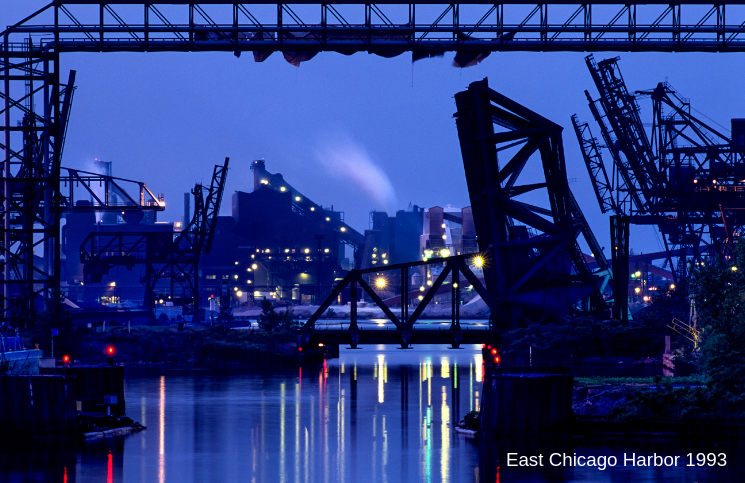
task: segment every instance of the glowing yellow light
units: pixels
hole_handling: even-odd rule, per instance
[[[423,287],[422,285],[419,290],[422,291],[426,290],[425,289],[424,285]]]
[[[285,249],[285,253],[289,253],[290,250],[289,249]]]
[[[250,284],[253,282],[251,280],[247,280],[247,283]]]
[[[160,299],[159,302],[161,304],[165,303],[164,302],[163,299]]]
[[[326,221],[330,221],[330,217],[326,217]]]
[[[676,289],[675,288],[675,284],[671,284],[669,288],[672,290]]]
[[[421,300],[419,301],[423,300],[423,296],[421,295],[419,295],[418,298],[418,300]]]
[[[454,288],[458,288],[458,283],[454,283],[453,286]]]
[[[648,302],[650,298],[649,296],[644,296],[643,299],[644,302]]]
[[[484,265],[484,259],[482,256],[478,255],[473,258],[472,261],[473,266],[477,268],[482,268]]]
[[[261,295],[259,291],[255,291],[254,293],[254,297],[259,297]]]
[[[238,297],[242,297],[243,293],[243,292],[239,290],[239,292],[238,290],[236,294]]]
[[[300,200],[301,202],[301,197],[297,196],[295,197],[295,201],[299,202]]]
[[[442,226],[442,228],[446,228],[446,224],[444,223],[440,226]]]
[[[732,266],[731,269],[732,271],[736,271],[738,270],[737,266]]]
[[[428,286],[431,286],[432,285],[432,281],[430,280],[428,280],[427,283]]]
[[[116,286],[116,282],[114,281],[112,281],[109,285],[110,287],[114,287]]]
[[[443,257],[449,257],[450,255],[451,254],[449,249],[444,249],[440,251],[440,256]]]
[[[636,294],[640,293],[641,289],[640,287],[636,287],[634,291],[636,292],[634,293],[638,293]]]
[[[234,291],[238,291],[238,288],[236,287],[234,287]]]
[[[330,249],[329,251],[329,248],[325,248],[327,249],[324,249],[324,253],[329,253]]]
[[[641,272],[640,271],[636,271],[634,275],[637,277],[640,277],[641,276]]]
[[[304,248],[304,253],[306,253],[306,254],[310,252],[310,251],[307,247],[305,250]]]
[[[236,260],[235,265],[238,265],[240,263],[237,261]]]
[[[261,184],[268,185],[268,180],[261,180]]]
[[[442,237],[443,240],[446,240],[447,239],[447,235],[445,234],[443,234]]]
[[[284,187],[280,187],[280,191],[284,192],[285,190],[286,192],[286,187],[282,186]]]
[[[346,229],[345,227],[341,227],[340,229],[343,233],[344,231],[345,233]]]
[[[235,277],[233,278],[238,279],[238,275],[237,274],[233,276]]]
[[[251,268],[253,269],[257,269],[257,264],[252,264]]]
[[[311,207],[310,209],[311,211],[315,211],[315,207]]]
[[[383,257],[381,258],[386,258],[387,256],[386,252],[385,254],[384,252],[381,256]]]
[[[380,277],[375,280],[375,284],[378,289],[382,289],[386,287],[387,283],[385,279],[386,278]]]
[[[387,265],[388,264],[388,260],[387,259],[382,262]]]

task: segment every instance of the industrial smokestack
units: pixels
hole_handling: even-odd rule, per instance
[[[182,223],[182,227],[185,228],[191,220],[191,210],[190,206],[191,194],[187,192],[188,193],[184,193],[184,213]]]

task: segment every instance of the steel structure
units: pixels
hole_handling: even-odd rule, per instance
[[[575,115],[572,120],[602,212],[612,211],[618,215],[612,224],[613,254],[619,268],[626,266],[621,258],[628,255],[628,224],[654,225],[659,228],[665,248],[666,257],[675,283],[683,283],[687,276],[687,265],[718,254],[728,256],[745,223],[742,210],[745,205],[745,141],[736,137],[745,134],[745,124],[733,119],[733,132],[731,137],[692,114],[689,100],[682,97],[668,83],[660,83],[654,89],[636,92],[636,96],[628,91],[621,75],[617,57],[596,63],[591,55],[585,59],[599,94],[596,101],[585,91],[592,114],[599,126],[604,144],[612,159],[614,178],[609,181],[596,139],[592,137],[587,124],[581,124]],[[639,112],[637,97],[652,99],[652,127],[649,133],[644,129]]]
[[[63,52],[198,51],[253,52],[255,61],[262,61],[273,52],[280,52],[295,65],[324,50],[343,53],[367,52],[389,57],[412,51],[414,59],[456,51],[455,65],[470,66],[494,51],[595,51],[599,50],[745,52],[745,8],[737,2],[727,3],[645,1],[641,4],[555,2],[539,4],[515,0],[498,4],[400,3],[365,4],[344,2],[334,4],[234,2],[212,0],[182,5],[121,0],[115,3],[80,0],[57,0],[0,32],[0,90],[3,158],[0,177],[3,232],[0,248],[2,317],[17,326],[32,318],[43,300],[59,289],[60,185],[60,161],[75,72],[63,80],[59,59]],[[34,252],[43,256],[43,262],[34,264]]]
[[[457,349],[461,343],[478,343],[498,338],[499,332],[492,326],[479,330],[465,330],[460,326],[461,275],[479,295],[492,311],[496,308],[489,293],[473,271],[471,265],[481,265],[476,259],[484,260],[478,253],[441,258],[434,258],[415,262],[351,271],[337,284],[330,295],[302,327],[303,345],[313,347],[319,342],[335,344],[349,343],[352,348],[357,348],[357,344],[384,343],[400,344],[405,350],[413,343],[448,343]],[[450,290],[451,324],[447,331],[417,323],[428,305],[443,288]],[[365,293],[383,312],[394,326],[392,330],[360,329],[358,322],[358,299]],[[345,290],[350,289],[350,322],[347,328],[331,330],[318,327],[316,323]],[[410,287],[411,275],[418,270],[425,270],[434,267],[440,272],[433,275],[434,280],[422,291]],[[394,313],[378,292],[393,285],[398,289],[396,298],[400,307],[398,315]],[[418,300],[413,312],[409,315],[409,302]]]
[[[586,3],[559,0],[545,3],[517,0],[488,4],[438,2],[414,3],[386,2],[370,4],[343,1],[330,4],[302,1],[292,3],[204,1],[176,6],[170,2],[57,0],[15,26],[14,33],[54,35],[55,49],[66,51],[211,51],[254,52],[259,62],[272,52],[283,52],[298,63],[321,51],[335,51],[346,54],[363,51],[389,56],[411,51],[425,57],[448,51],[458,51],[461,66],[488,52],[497,51],[695,51],[729,52],[745,50],[745,9],[737,2],[680,1],[672,4],[663,0],[648,0],[636,3],[601,1]]]
[[[223,166],[215,165],[210,186],[205,198],[202,185],[198,183],[192,191],[194,198],[194,214],[189,224],[178,233],[164,232],[137,232],[109,233],[93,232],[83,241],[80,254],[87,282],[100,282],[102,276],[115,266],[124,266],[130,269],[139,264],[145,264],[145,274],[141,281],[145,286],[144,304],[151,308],[155,302],[154,295],[158,281],[165,279],[170,283],[168,290],[174,302],[184,307],[184,314],[193,315],[193,321],[199,320],[200,299],[198,287],[198,273],[200,254],[210,252],[218,215],[226,180],[229,161],[227,157]]]
[[[497,308],[493,316],[497,329],[507,330],[567,313],[574,304],[586,299],[585,309],[598,310],[606,308],[596,278],[588,266],[578,244],[578,236],[582,233],[606,276],[607,263],[568,186],[561,133],[563,128],[488,87],[487,79],[470,84],[468,90],[456,94],[456,121],[480,251],[486,254],[488,261],[484,268],[485,285]],[[535,173],[543,173],[543,179],[536,179]],[[548,205],[540,207],[539,200]]]
[[[60,191],[61,205],[65,212],[82,212],[86,211],[101,212],[119,212],[162,211],[166,208],[163,198],[155,195],[147,188],[146,184],[142,182],[69,168],[61,168],[68,173],[60,178]],[[137,193],[132,195],[126,190],[132,185],[136,185]]]
[[[612,272],[567,183],[561,127],[489,88],[485,79],[471,84],[467,90],[456,94],[456,121],[479,248],[479,254],[460,255],[385,267],[385,270],[400,270],[400,318],[395,315],[363,278],[364,274],[380,274],[383,267],[352,271],[334,290],[303,328],[307,343],[322,336],[325,341],[332,335],[350,340],[353,348],[362,338],[367,342],[389,341],[393,332],[405,349],[413,338],[425,339],[424,332],[414,329],[414,324],[437,291],[450,275],[452,319],[450,330],[429,335],[429,341],[451,342],[455,348],[461,342],[463,333],[459,323],[458,273],[465,276],[491,311],[489,330],[478,335],[481,340],[496,340],[501,332],[529,324],[547,321],[576,309],[590,311],[604,310],[607,306],[602,294]],[[360,330],[356,321],[357,287],[358,283],[395,325],[395,331],[383,335],[377,330]],[[348,329],[337,334],[314,329],[316,322],[347,286],[351,287],[351,323]],[[407,287],[411,268],[426,265],[430,263],[442,264],[443,269],[423,296],[410,318],[407,314],[410,296]],[[579,235],[584,237],[597,261],[600,270],[592,273],[578,245]],[[466,264],[466,258],[478,258],[484,274],[483,286]],[[548,206],[543,208],[535,200],[541,196]],[[532,173],[543,173],[543,181],[531,177]]]

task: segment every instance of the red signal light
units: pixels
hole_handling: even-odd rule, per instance
[[[113,345],[109,345],[105,347],[104,352],[107,357],[113,357],[116,353],[116,349]]]
[[[500,356],[499,358],[498,356],[494,358],[494,362],[497,364],[499,364],[500,360]]]
[[[487,345],[487,347],[486,345],[487,349],[491,349],[492,348],[491,345]]]
[[[497,353],[497,349],[492,349],[491,351],[492,355],[496,355]]]
[[[302,347],[299,347],[298,349],[301,353],[303,349],[302,348]]]
[[[70,356],[68,355],[63,355],[62,360],[62,361],[64,364],[68,364],[70,361]]]

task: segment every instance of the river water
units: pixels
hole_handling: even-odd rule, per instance
[[[341,357],[320,367],[255,373],[234,369],[127,369],[125,390],[128,415],[149,428],[145,431],[129,436],[81,444],[53,440],[21,444],[4,441],[0,461],[0,481],[116,482],[367,482],[652,482],[724,482],[745,481],[745,452],[739,444],[707,445],[663,439],[634,439],[526,438],[480,441],[454,433],[453,427],[468,411],[478,409],[481,397],[480,352],[474,345],[461,350],[449,350],[439,346],[422,346],[403,351],[389,345],[341,351]],[[631,454],[637,456],[679,457],[676,466],[643,467],[630,465]],[[690,452],[695,465],[697,454],[714,454],[714,464],[726,462],[726,466],[685,466]],[[606,468],[571,465],[573,455],[606,461]],[[520,456],[532,456],[540,466],[516,467],[509,464]]]

